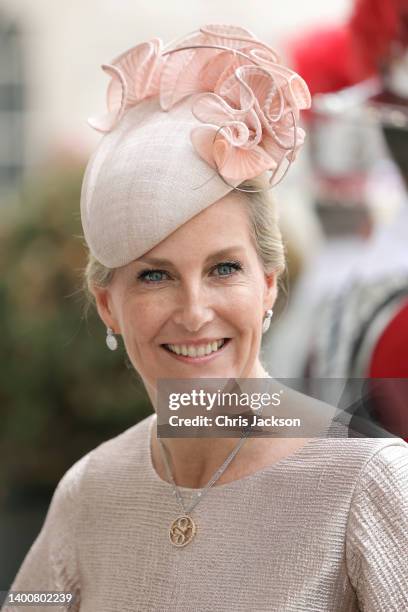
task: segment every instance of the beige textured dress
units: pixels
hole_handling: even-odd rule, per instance
[[[170,484],[160,478],[152,465],[149,436],[155,420],[152,415],[118,436],[102,444],[75,463],[59,482],[42,529],[27,555],[12,585],[12,590],[77,591],[77,603],[73,609],[83,612],[260,612],[264,611],[345,612],[360,610],[384,612],[408,610],[408,444],[397,438],[315,438],[289,456],[247,477],[212,488],[193,512],[198,528],[194,541],[182,548],[176,548],[169,542],[168,527],[180,512]],[[61,608],[37,607],[3,608],[9,610],[55,610]],[[180,487],[186,502],[194,489]]]

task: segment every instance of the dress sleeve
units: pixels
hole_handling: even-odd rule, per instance
[[[356,488],[351,504],[346,537],[346,559],[349,577],[357,596],[360,609],[365,612],[400,612],[408,608],[408,445],[402,441],[381,448],[365,465]]]
[[[76,540],[79,502],[79,494],[81,479],[90,455],[90,452],[73,465],[64,475],[59,482],[55,490],[44,522],[39,534],[26,555],[9,591],[58,591],[71,592],[75,594],[75,603],[69,607],[53,607],[52,610],[63,609],[72,612],[79,610],[80,600],[80,583],[76,551]],[[26,610],[26,606],[8,605],[4,604],[1,612],[16,612],[16,610]],[[30,605],[30,610],[40,612],[49,612],[50,606]]]

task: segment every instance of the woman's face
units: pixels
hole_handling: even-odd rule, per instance
[[[113,280],[108,288],[95,290],[98,311],[105,324],[122,336],[129,358],[148,388],[155,386],[158,378],[250,378],[259,376],[260,364],[258,358],[262,334],[262,323],[265,311],[273,305],[276,295],[276,279],[274,275],[266,276],[250,236],[250,223],[245,203],[240,195],[231,193],[197,215],[140,258],[116,270]]]

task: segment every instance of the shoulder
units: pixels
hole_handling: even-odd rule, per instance
[[[146,449],[150,428],[154,414],[152,414],[113,438],[102,443],[75,462],[65,473],[59,482],[53,496],[61,503],[67,504],[72,503],[96,485],[104,486],[106,482],[114,483],[116,479],[122,480],[124,475],[135,473],[146,459]]]
[[[306,437],[311,434],[311,444],[307,444],[302,459],[306,456],[312,465],[319,463],[326,472],[337,470],[340,478],[352,485],[357,483],[364,474],[370,474],[370,467],[374,469],[376,456],[378,461],[384,460],[394,452],[407,453],[408,445],[402,438],[394,436],[383,428],[363,419],[358,421],[354,418],[354,411],[336,406],[348,403],[342,401],[342,395],[344,391],[344,380],[327,387],[324,379],[313,381],[312,396],[306,394],[281,385],[285,391],[285,415],[300,417],[303,431]],[[332,394],[335,399],[337,394],[340,398],[332,404],[317,398],[316,393],[319,397]],[[358,386],[357,392],[362,393]],[[375,461],[369,466],[371,460]],[[403,449],[394,451],[391,449]]]
[[[349,491],[354,500],[358,499],[368,488],[392,486],[392,480],[408,478],[408,445],[402,438],[369,438],[363,437],[347,438],[348,428],[339,426],[335,428],[338,437],[313,438],[311,443],[306,445],[302,461],[305,457],[314,469],[319,465],[321,476],[326,475],[332,486],[338,486]]]
[[[133,462],[136,459],[142,454],[145,449],[148,439],[151,424],[154,417],[153,413],[118,435],[102,443],[90,453],[89,469],[93,466],[103,467],[107,464],[111,465],[112,463],[119,464],[129,460]]]
[[[365,463],[361,472],[356,488],[354,499],[355,506],[362,502],[366,503],[369,497],[371,503],[388,504],[395,509],[403,507],[408,511],[408,444],[400,438],[390,439],[388,443],[382,441]]]

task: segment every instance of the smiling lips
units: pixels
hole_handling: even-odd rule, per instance
[[[212,353],[217,352],[226,342],[227,338],[222,338],[211,342],[200,344],[164,344],[163,346],[169,351],[177,355],[193,358],[209,356]]]

